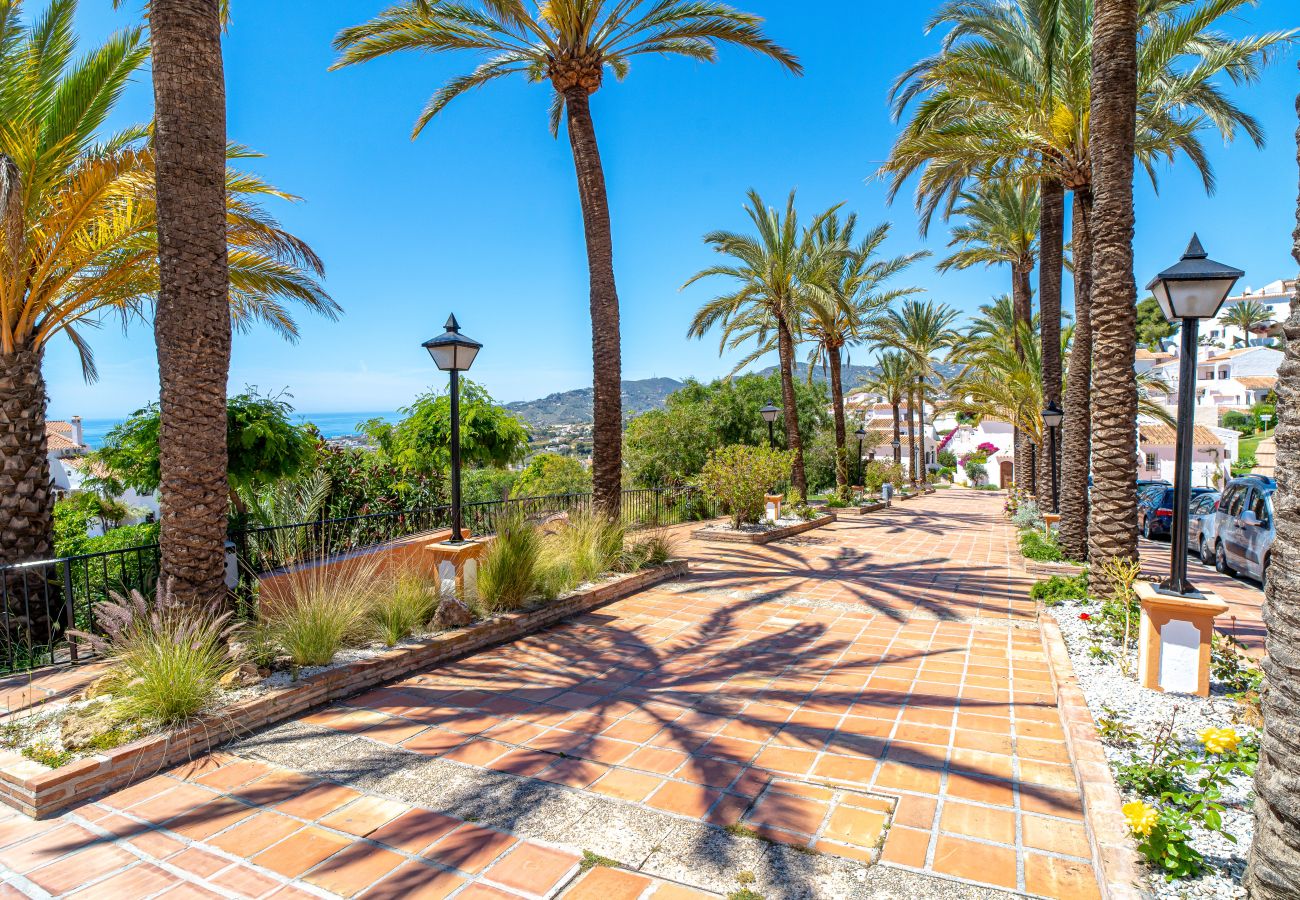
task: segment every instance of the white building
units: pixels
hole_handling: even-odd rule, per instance
[[[957,425],[940,443],[938,449],[954,452],[959,461],[964,455],[975,452],[982,444],[990,444],[997,448],[984,465],[987,473],[985,483],[1001,488],[1006,487],[1014,478],[1014,429],[1011,423],[985,416],[976,424]],[[971,484],[963,467],[959,464],[955,478],[957,484]]]
[[[1293,280],[1276,280],[1257,290],[1248,287],[1240,294],[1227,299],[1217,319],[1201,326],[1201,334],[1224,349],[1231,349],[1235,346],[1266,345],[1270,339],[1264,331],[1247,335],[1235,326],[1228,325],[1223,321],[1231,306],[1244,301],[1254,301],[1268,309],[1274,322],[1283,322],[1289,316],[1290,302],[1297,289],[1297,282]]]
[[[1196,424],[1193,433],[1192,486],[1221,487],[1231,478],[1230,464],[1237,458],[1239,434],[1233,430]],[[1174,427],[1162,423],[1138,422],[1138,479],[1161,479],[1174,483],[1176,470],[1175,451],[1177,432]]]
[[[83,442],[82,419],[74,416],[70,421],[47,420],[46,427],[47,454],[52,485],[57,496],[73,490],[65,462],[82,456],[90,450]]]
[[[861,425],[875,436],[876,445],[871,453],[864,451],[864,457],[869,455],[877,459],[893,459],[894,422],[892,405],[880,401],[876,395],[863,393],[845,397],[846,414],[851,432]],[[937,465],[937,435],[933,418],[935,408],[927,401],[924,412],[931,420],[916,426],[918,450],[924,457],[923,470],[928,471]],[[911,433],[908,422],[908,405],[905,401],[900,406],[899,417],[900,457],[906,470],[908,463],[909,437]],[[850,433],[851,453],[855,451]]]
[[[1277,384],[1277,371],[1284,357],[1282,352],[1267,347],[1253,346],[1224,351],[1209,349],[1197,357],[1196,420],[1204,425],[1217,425],[1222,414],[1229,410],[1247,410],[1256,403],[1263,402]],[[1161,403],[1172,411],[1176,409],[1179,378],[1179,361],[1175,359],[1152,366],[1152,370],[1171,386],[1168,395],[1152,394],[1151,399]]]

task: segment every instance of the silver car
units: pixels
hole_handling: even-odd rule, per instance
[[[1191,497],[1189,512],[1188,551],[1199,556],[1202,562],[1208,565],[1213,564],[1215,515],[1217,511],[1221,495],[1216,490]]]
[[[1275,533],[1275,521],[1272,499],[1276,486],[1275,479],[1258,476],[1246,476],[1231,481],[1222,496],[1214,523],[1214,559],[1216,570],[1226,574],[1242,574],[1266,583],[1272,545]]]

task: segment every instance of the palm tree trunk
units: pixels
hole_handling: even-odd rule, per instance
[[[580,193],[589,268],[593,358],[593,501],[608,517],[618,518],[621,506],[622,472],[621,346],[619,305],[613,266],[612,235],[606,185],[586,88],[578,85],[565,91],[568,130]]]
[[[778,320],[778,349],[783,401],[783,415],[787,439],[787,446],[793,453],[791,477],[792,489],[802,501],[807,499],[807,491],[802,442],[798,424],[798,413],[793,379],[794,349],[793,337],[785,320]]]
[[[1279,370],[1279,418],[1276,432],[1279,485],[1274,501],[1278,514],[1264,610],[1266,653],[1263,664],[1269,689],[1263,695],[1264,734],[1255,781],[1255,831],[1244,885],[1254,900],[1281,900],[1295,897],[1300,880],[1300,606],[1295,602],[1300,593],[1300,518],[1296,515],[1300,477],[1300,425],[1293,414],[1300,396],[1300,295],[1292,303],[1292,313],[1285,324],[1286,356]],[[1300,205],[1298,209],[1292,256],[1300,264]],[[1297,160],[1300,164],[1300,129],[1297,133]],[[1300,115],[1300,95],[1295,105]]]
[[[1044,401],[1060,404],[1062,372],[1060,338],[1064,230],[1064,187],[1058,179],[1043,179],[1041,197],[1039,286],[1042,375]],[[1044,509],[1051,509],[1051,467],[1060,463],[1060,447],[1058,441],[1057,458],[1054,462],[1050,454],[1050,441],[1045,440],[1037,477],[1039,505]]]
[[[892,408],[893,426],[893,462],[897,465],[901,465],[901,396],[895,398],[891,404]]]
[[[227,502],[226,395],[231,339],[227,252],[225,175],[226,125],[224,80],[220,35],[219,0],[154,0],[149,7],[156,117],[157,193],[161,289],[154,319],[161,389],[161,578],[170,582],[177,601],[194,604],[210,603],[224,596]]]
[[[1030,280],[1030,269],[1022,265],[1013,265],[1012,277],[1013,344],[1019,357],[1023,358],[1021,325],[1028,325],[1032,320],[1032,290]],[[1013,430],[1013,463],[1016,494],[1026,496],[1033,482],[1031,457],[1028,437],[1019,427]]]
[[[1106,596],[1110,590],[1101,573],[1109,558],[1137,559],[1136,510],[1136,433],[1137,391],[1134,367],[1136,347],[1136,286],[1133,273],[1133,187],[1137,84],[1137,0],[1097,0],[1093,26],[1092,83],[1090,138],[1093,166],[1094,214],[1092,222],[1093,248],[1093,378],[1092,403],[1094,479],[1089,537],[1090,587],[1096,596]]]
[[[912,484],[916,484],[916,405],[915,401],[916,391],[916,385],[914,381],[909,384],[907,403],[908,445],[909,450],[908,477]]]
[[[1061,460],[1059,542],[1067,559],[1086,561],[1088,553],[1089,493],[1088,479],[1091,463],[1091,392],[1092,358],[1091,299],[1092,249],[1090,226],[1092,198],[1090,189],[1082,188],[1074,192],[1072,218],[1072,243],[1074,256],[1075,322],[1066,387]]]
[[[836,476],[838,492],[841,499],[848,500],[849,494],[848,461],[846,443],[846,419],[842,381],[840,348],[827,348],[833,408],[836,450]]]
[[[13,353],[0,353],[0,565],[53,557],[53,534],[51,480],[47,449],[45,412],[47,403],[46,386],[41,372],[42,352],[23,349]]]
[[[920,481],[923,485],[927,479],[927,467],[928,463],[926,447],[925,398],[925,384],[924,379],[918,379],[917,388],[919,441],[919,459]]]

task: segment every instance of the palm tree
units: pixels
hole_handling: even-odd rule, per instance
[[[1300,482],[1300,429],[1293,415],[1300,387],[1300,306],[1293,301],[1291,314],[1285,324],[1286,356],[1279,370],[1280,414],[1277,431],[1279,485],[1274,502],[1279,513],[1267,583],[1264,613],[1266,650],[1263,666],[1269,687],[1262,699],[1264,731],[1255,780],[1255,826],[1245,881],[1249,895],[1257,900],[1281,900],[1295,896],[1296,885],[1300,883],[1300,847],[1295,840],[1300,831],[1300,807],[1296,802],[1296,785],[1300,780],[1300,686],[1295,677],[1295,660],[1300,659],[1300,609],[1294,600],[1300,593],[1300,519],[1295,514],[1297,503],[1296,487]],[[1298,204],[1292,256],[1300,265],[1300,208]],[[1297,161],[1300,165],[1300,129],[1297,133]],[[1300,95],[1296,98],[1296,112],[1300,116]]]
[[[0,168],[0,200],[6,208],[4,238],[0,245],[0,409],[0,493],[0,562],[12,562],[52,556],[52,513],[44,422],[46,399],[42,366],[45,349],[62,334],[80,353],[84,374],[92,381],[96,373],[87,331],[116,316],[125,324],[148,315],[160,291],[159,239],[154,186],[156,152],[145,127],[128,128],[104,141],[96,137],[122,89],[148,55],[140,30],[120,32],[76,63],[72,4],[57,4],[29,30],[23,30],[13,7],[0,20]],[[287,196],[259,179],[224,166],[223,256],[227,247],[232,281],[225,308],[240,327],[264,320],[292,339],[297,331],[286,304],[295,302],[331,316],[338,310],[317,282],[323,266],[308,246],[279,227],[260,205],[262,198]],[[224,504],[226,448],[223,425],[221,459]],[[232,162],[253,155],[242,148],[230,148]],[[30,71],[47,71],[48,79],[29,81]],[[28,68],[7,63],[22,59]]]
[[[1075,319],[1071,346],[1068,354],[1064,408],[1066,414],[1062,428],[1060,475],[1058,502],[1061,517],[1058,529],[1058,540],[1066,558],[1083,561],[1088,559],[1088,538],[1090,518],[1089,481],[1091,474],[1091,420],[1092,336],[1091,320],[1092,248],[1089,220],[1092,204],[1090,187],[1077,189],[1072,207],[1072,249],[1075,295]]]
[[[734,280],[736,289],[706,302],[693,318],[688,335],[699,339],[715,326],[721,328],[720,353],[753,341],[757,347],[734,367],[733,374],[768,352],[774,339],[777,347],[787,445],[794,453],[791,480],[794,491],[803,499],[807,494],[802,439],[799,430],[793,378],[795,346],[800,336],[801,315],[835,263],[845,252],[841,243],[828,243],[817,239],[827,220],[836,213],[838,206],[819,215],[807,229],[800,229],[793,190],[783,213],[766,205],[758,193],[751,189],[746,211],[758,232],[754,236],[718,230],[705,235],[704,241],[733,262],[707,267],[687,280],[683,289],[706,277],[720,276]]]
[[[1271,311],[1265,306],[1257,301],[1251,300],[1244,300],[1232,305],[1220,316],[1220,320],[1223,324],[1236,327],[1243,333],[1242,343],[1248,347],[1251,333],[1265,328],[1273,322]]]
[[[901,407],[904,397],[914,383],[913,370],[913,361],[908,354],[898,351],[887,351],[880,354],[877,361],[878,372],[866,380],[863,385],[864,389],[877,393],[883,396],[892,408],[893,430],[893,461],[897,464],[901,464]]]
[[[1034,319],[1031,277],[1038,256],[1041,215],[1040,189],[1036,182],[1009,175],[978,181],[974,191],[961,194],[962,204],[951,211],[967,221],[953,228],[949,246],[961,248],[937,264],[938,271],[1004,264],[1010,266],[1012,277],[1012,309],[1015,322],[1026,323]],[[1034,480],[1029,476],[1031,454],[1028,437],[1017,430],[1014,436],[1014,466],[1016,483],[1022,491],[1028,489]],[[1012,327],[1010,334],[1019,343],[1022,329]]]
[[[1021,333],[1018,342],[1008,330],[998,335],[967,342],[951,358],[963,365],[958,374],[946,382],[945,389],[949,399],[943,405],[944,409],[981,417],[991,417],[1010,423],[1017,432],[1041,446],[1043,433],[1041,411],[1044,406],[1040,340],[1027,323],[1016,323],[1013,328]]]
[[[854,245],[856,216],[851,215],[843,222],[834,214],[824,221],[815,238],[823,247],[828,269],[814,280],[806,303],[801,312],[801,335],[813,344],[808,359],[808,378],[819,364],[828,370],[834,418],[837,486],[842,499],[848,500],[849,488],[846,421],[842,375],[843,355],[847,347],[859,342],[870,321],[895,300],[918,291],[915,287],[882,290],[883,283],[930,254],[927,250],[884,259],[877,259],[878,251],[889,235],[891,225],[884,223],[871,230]]]
[[[948,0],[930,20],[930,28],[951,26],[941,52],[914,65],[897,80],[893,95],[897,117],[915,102],[915,110],[882,170],[891,176],[891,198],[911,175],[918,172],[917,203],[924,227],[936,211],[950,213],[971,179],[1015,165],[1048,181],[1056,180],[1074,196],[1076,355],[1087,352],[1091,339],[1090,294],[1095,276],[1090,265],[1078,265],[1079,260],[1097,260],[1088,226],[1094,197],[1095,168],[1090,141],[1093,33],[1096,4],[1079,0]],[[1228,141],[1242,130],[1260,147],[1264,138],[1258,122],[1232,102],[1215,82],[1224,75],[1237,85],[1257,81],[1261,69],[1296,33],[1292,31],[1233,39],[1213,30],[1218,20],[1231,16],[1255,0],[1133,0],[1138,9],[1136,156],[1153,180],[1157,164],[1184,155],[1198,167],[1208,191],[1215,182],[1198,132],[1213,127]],[[1063,538],[1069,540],[1068,510],[1082,510],[1087,502],[1089,460],[1087,456],[1090,425],[1089,367],[1077,360],[1072,369],[1078,385],[1067,384],[1062,490]]]
[[[334,44],[342,54],[334,68],[360,63],[400,51],[446,52],[467,49],[487,56],[472,72],[451,79],[431,97],[415,124],[415,136],[454,99],[497,78],[518,75],[533,83],[547,81],[552,85],[551,124],[553,134],[565,119],[577,176],[588,256],[593,344],[594,429],[593,486],[595,504],[615,518],[620,510],[622,469],[621,346],[608,197],[589,99],[601,87],[606,67],[620,80],[628,73],[632,57],[640,55],[676,55],[699,61],[714,62],[719,44],[737,45],[771,58],[798,75],[802,70],[795,56],[763,35],[760,18],[719,4],[679,0],[552,0],[531,10],[524,0],[482,0],[478,4],[432,3],[427,0],[407,0],[387,9],[368,23],[341,31]]]
[[[1094,482],[1091,493],[1092,513],[1089,532],[1090,589],[1101,597],[1111,590],[1101,573],[1108,559],[1137,559],[1136,511],[1136,425],[1138,396],[1133,362],[1136,350],[1136,286],[1133,273],[1133,175],[1139,75],[1137,41],[1139,0],[1097,0],[1093,32],[1093,65],[1090,123],[1090,139],[1095,200],[1091,228],[1093,259],[1093,306],[1091,312],[1093,347],[1092,429]]]
[[[927,384],[937,379],[934,355],[940,351],[953,346],[961,337],[952,326],[959,314],[956,310],[944,304],[933,301],[910,300],[904,303],[899,310],[889,309],[871,326],[870,335],[876,343],[894,347],[906,353],[913,361],[912,370],[919,430],[925,428],[925,390]],[[913,449],[911,472],[914,481],[923,480],[925,460],[924,437],[922,433],[920,458]],[[909,422],[912,416],[909,404]]]

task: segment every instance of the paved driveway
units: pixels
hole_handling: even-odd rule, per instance
[[[1098,896],[1080,800],[1024,575],[997,496],[954,489],[764,547],[684,542],[693,573],[530,637],[411,677],[239,741],[224,750],[41,824],[10,816],[0,821],[0,896],[293,896],[681,898],[722,895],[748,885],[766,897],[998,897],[1000,889],[1050,897]],[[624,867],[581,871],[584,851]]]

